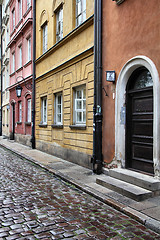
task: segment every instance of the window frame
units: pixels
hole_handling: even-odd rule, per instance
[[[19,101],[18,104],[18,122],[21,123],[22,123],[22,101]]]
[[[19,45],[18,49],[19,51],[19,68],[23,67],[22,66],[22,45]]]
[[[31,61],[31,37],[30,35],[27,39],[27,62]]]
[[[18,18],[19,22],[22,18],[22,0],[18,0],[18,14],[19,20]]]
[[[16,29],[15,28],[15,8],[13,8],[12,13],[12,30]]]
[[[16,51],[12,52],[12,73],[16,72],[15,71],[15,52]]]
[[[27,11],[31,6],[31,0],[27,0]]]
[[[81,85],[83,86],[76,87],[72,90],[74,90],[73,99],[73,121],[74,125],[79,126],[83,126],[81,125],[85,126],[86,124],[86,85]],[[81,93],[82,98],[78,98],[78,92],[82,92]],[[80,115],[82,120],[78,120],[78,115]],[[81,106],[81,108],[78,107],[78,102]],[[84,91],[85,89],[85,93],[84,95]],[[84,107],[85,105],[85,109]]]
[[[62,92],[58,92],[60,93],[55,93],[54,96],[55,96],[54,111],[54,121],[55,125],[63,125],[63,96]],[[60,96],[61,101],[59,104],[58,99]],[[60,105],[60,112],[58,111],[59,107]],[[58,119],[60,115],[60,122]]]
[[[43,97],[41,99],[41,123],[45,125],[47,125],[47,96]]]
[[[63,37],[63,6],[61,6],[61,8],[60,6],[56,12],[56,42],[60,41]]]
[[[76,26],[78,26],[83,23],[86,19],[86,0],[76,0]]]
[[[27,122],[27,123],[31,123],[31,98],[28,98],[27,101],[27,120],[26,118]]]
[[[42,53],[45,53],[48,49],[48,25],[46,21],[42,26]]]

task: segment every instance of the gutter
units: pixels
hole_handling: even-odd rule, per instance
[[[35,143],[35,86],[36,72],[35,68],[36,54],[36,0],[33,0],[33,70],[32,87],[32,135],[31,139],[32,149],[35,149],[36,148]]]
[[[102,172],[103,163],[102,148],[102,0],[95,0],[95,4],[94,23],[94,96],[93,117],[93,153],[91,161],[93,166],[93,172],[97,174],[101,174]]]

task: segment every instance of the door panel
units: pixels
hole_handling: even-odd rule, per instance
[[[126,167],[140,171],[149,173],[153,175],[153,91],[152,87],[141,90],[133,91],[128,91],[127,106],[127,113],[126,136],[126,159],[127,163]]]

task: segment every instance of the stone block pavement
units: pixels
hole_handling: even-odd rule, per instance
[[[24,158],[36,164],[55,175],[77,187],[83,191],[93,196],[99,200],[107,204],[131,217],[144,225],[158,233],[160,233],[160,195],[140,202],[137,202],[113,191],[96,184],[97,175],[93,174],[91,170],[62,159],[58,158],[54,156],[40,151],[36,149],[31,149],[31,148],[10,140],[4,139],[0,136],[0,145],[5,148],[13,152],[23,159]],[[99,177],[102,175],[97,176]]]

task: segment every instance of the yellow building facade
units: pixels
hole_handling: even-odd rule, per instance
[[[89,167],[91,166],[90,159],[93,149],[93,114],[94,80],[94,0],[48,0],[47,2],[40,0],[36,2],[36,119],[35,123],[36,143],[36,148],[70,161]]]

